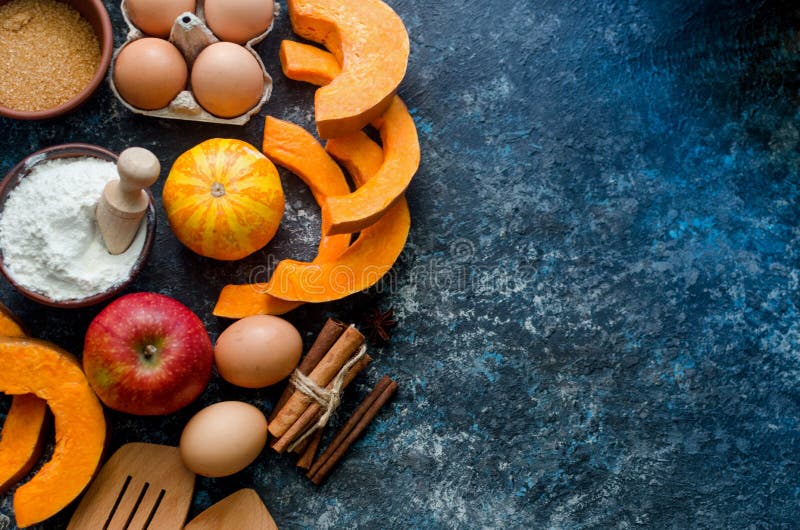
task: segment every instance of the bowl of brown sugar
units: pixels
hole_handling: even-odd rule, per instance
[[[97,88],[102,81],[110,63],[113,47],[112,27],[109,16],[101,0],[0,0],[0,115],[16,119],[31,120],[51,118],[67,113],[83,103]]]

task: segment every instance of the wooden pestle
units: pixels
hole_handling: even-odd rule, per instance
[[[104,189],[96,210],[96,217],[100,231],[107,248],[111,254],[116,255],[125,252],[131,244],[146,213],[149,203],[149,197],[145,190],[157,181],[160,174],[160,164],[156,156],[148,150],[140,147],[131,147],[122,152],[118,158],[117,167],[120,179],[109,182]]]

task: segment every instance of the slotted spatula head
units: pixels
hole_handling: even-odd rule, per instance
[[[242,489],[221,500],[197,516],[183,530],[279,530],[270,514],[257,493],[251,489]]]
[[[177,447],[142,443],[131,443],[121,447],[107,462],[90,486],[69,523],[67,530],[179,530],[183,528],[191,502],[194,486],[195,475],[184,466]]]

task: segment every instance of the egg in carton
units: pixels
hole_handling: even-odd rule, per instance
[[[234,125],[243,125],[256,115],[269,99],[272,91],[272,78],[268,73],[261,58],[253,47],[264,39],[271,31],[279,12],[279,3],[273,2],[273,18],[266,30],[245,42],[243,46],[256,60],[264,76],[263,94],[257,104],[241,115],[227,118],[214,115],[200,105],[192,92],[191,79],[187,79],[187,86],[165,107],[154,110],[145,110],[132,105],[122,97],[115,83],[114,76],[118,55],[131,43],[140,39],[159,36],[146,33],[134,23],[128,5],[133,0],[121,0],[121,10],[129,31],[126,42],[114,52],[109,72],[109,83],[114,94],[122,104],[134,113],[155,117]],[[205,16],[205,0],[197,0],[194,12],[183,12],[176,17],[169,33],[168,40],[181,52],[190,72],[196,59],[205,48],[222,40],[210,29]]]

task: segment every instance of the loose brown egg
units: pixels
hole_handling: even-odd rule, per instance
[[[263,413],[257,408],[247,403],[236,401],[228,401],[214,404],[201,410],[188,421],[180,438],[180,453],[185,466],[197,474],[208,477],[219,477],[231,475],[243,469],[255,460],[266,444],[268,423]]]
[[[235,385],[247,388],[261,388],[272,385],[288,377],[298,364],[302,351],[302,339],[296,328],[285,320],[278,317],[265,315],[256,315],[244,318],[231,325],[219,336],[215,348],[215,360],[218,372],[227,381]]]
[[[196,0],[128,0],[126,4],[128,16],[133,24],[145,33],[158,37],[168,37],[176,18],[184,12],[194,12],[196,7]]]
[[[143,38],[131,42],[122,49],[115,62],[113,77],[116,88],[122,98],[132,106],[145,110],[156,110],[167,106],[186,86],[188,75],[188,68],[180,51],[168,41],[156,38]]]
[[[208,26],[221,40],[243,44],[253,38],[265,32],[272,22],[274,15],[274,0],[206,0],[204,7],[205,15]]]
[[[257,105],[261,98],[264,90],[264,74],[258,62],[252,54],[242,46],[228,42],[219,42],[206,47],[196,58],[191,74],[191,84],[193,93],[198,103],[209,112],[220,117],[229,118],[241,115]]]

